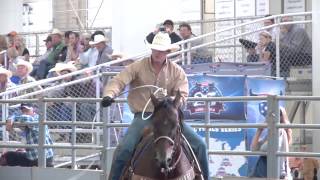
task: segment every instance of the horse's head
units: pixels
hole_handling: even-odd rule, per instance
[[[153,104],[155,108],[153,113],[152,120],[154,139],[155,159],[160,167],[168,170],[171,165],[174,153],[179,145],[181,128],[182,112],[180,109],[180,105],[181,95],[179,91],[174,100],[168,96],[160,100],[153,95],[151,95],[151,99]]]

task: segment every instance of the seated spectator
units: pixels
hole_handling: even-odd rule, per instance
[[[194,64],[203,63],[207,63],[212,62],[212,58],[209,53],[208,54],[207,48],[201,48],[191,51],[191,63]],[[187,23],[183,23],[179,25],[179,33],[182,38],[182,40],[186,40],[191,38],[196,37],[192,32],[191,26]],[[191,41],[191,46],[189,47],[192,47],[200,45],[202,42],[201,40]],[[184,45],[184,49],[188,49],[188,43],[185,43]],[[187,58],[187,53],[184,53],[185,58]]]
[[[7,89],[15,86],[14,83],[11,82],[10,77],[12,76],[12,72],[8,70],[1,67],[0,68],[0,93],[3,92],[5,92]]]
[[[7,34],[8,40],[8,48],[15,46],[14,45],[14,37],[18,35],[19,34],[15,31],[12,31]]]
[[[79,56],[80,56],[80,63],[82,68],[88,67],[92,67],[96,65],[96,62],[98,58],[98,50],[93,46],[95,45],[90,45],[90,41],[94,41],[94,36],[98,34],[104,36],[104,33],[101,31],[96,31],[90,36],[90,40],[88,37],[86,38],[87,39],[89,39],[85,41],[84,40],[84,44],[88,41],[87,43],[88,43],[89,47],[86,51],[83,49]]]
[[[171,42],[172,44],[177,42],[181,41],[181,39],[174,31],[174,25],[173,21],[168,19],[164,21],[163,26],[160,27],[154,30],[154,32],[149,33],[146,38],[147,42],[150,44],[152,44],[153,39],[156,34],[160,31],[166,32],[168,33],[171,40]]]
[[[16,77],[14,77],[18,79],[18,85],[25,84],[36,81],[34,78],[29,75],[32,72],[33,68],[32,64],[31,63],[24,60],[23,61],[23,57],[18,57],[18,60],[16,66],[17,68],[16,73]],[[19,91],[18,93],[17,91],[18,96],[26,94],[37,91],[42,89],[40,85],[38,86],[34,86],[34,87]]]
[[[312,44],[310,39],[308,35],[304,29],[298,25],[294,24],[290,24],[286,25],[282,25],[280,28],[281,30],[280,37],[280,60],[281,76],[287,76],[289,75],[289,71],[291,66],[296,66],[311,65],[312,61]],[[293,20],[289,17],[283,17],[281,22],[287,22]]]
[[[270,33],[266,31],[262,31],[264,32],[259,33],[259,40],[257,48],[256,48],[260,57],[259,61],[269,63],[271,63],[272,75],[272,76],[276,76],[276,46],[274,42],[272,42],[272,37]]]
[[[108,62],[112,60],[112,56],[113,50],[107,43],[108,39],[104,36],[100,34],[96,34],[98,35],[95,35],[93,41],[90,41],[89,43],[90,45],[94,45],[95,47],[98,51],[98,56],[96,61],[96,65],[101,64]]]
[[[46,48],[46,52],[44,54],[37,58],[33,64],[38,64],[42,61],[47,59],[49,55],[52,51],[53,49],[52,42],[52,38],[53,37],[49,36],[44,40],[43,40],[45,43]]]
[[[255,47],[256,49],[257,43],[247,40],[243,39],[239,39],[239,41],[243,46],[246,50],[248,54],[246,60],[247,58],[247,62],[258,62],[259,60],[259,55],[257,53]]]
[[[72,61],[73,62],[77,63],[79,57],[81,45],[80,47],[80,40],[79,33],[75,32],[70,32],[69,35],[69,44],[67,44],[68,47],[67,54],[65,62],[67,63]]]
[[[18,52],[15,48],[11,47],[12,48],[8,48],[7,51],[7,58],[8,62],[7,66],[8,68],[11,72],[15,72],[16,70],[16,66],[18,54]]]
[[[0,52],[4,51],[2,50],[7,50],[8,48],[8,46],[7,41],[5,36],[1,35],[0,36]],[[4,54],[1,54],[0,57],[0,66],[4,67],[5,63],[4,61],[5,57],[4,59]]]
[[[20,128],[23,133],[26,140],[26,144],[39,144],[39,129],[38,125],[27,125],[21,123],[35,123],[39,122],[39,116],[34,110],[32,104],[22,103],[20,107],[21,114],[8,117],[6,124],[6,131],[12,132],[16,127]],[[7,152],[3,155],[6,162],[6,165],[11,166],[23,166],[27,167],[38,166],[38,160],[39,156],[37,148],[26,148],[25,151],[11,151]],[[45,148],[46,167],[53,167],[53,152],[52,148]],[[45,126],[45,145],[52,145],[53,142],[50,136],[49,131],[47,126]]]
[[[18,56],[24,56],[25,61],[29,61],[29,57],[30,55],[29,51],[25,46],[24,41],[23,43],[23,38],[20,36],[18,35],[14,37],[14,46],[12,47],[16,48],[16,49],[18,52]]]
[[[54,67],[57,62],[64,62],[66,58],[67,50],[67,48],[62,41],[62,32],[57,29],[53,29],[53,30],[50,36],[52,37],[52,43],[53,49],[51,53],[49,54],[47,59],[40,62],[39,68],[36,73],[36,78],[38,79],[42,79],[46,78],[47,75],[49,70]]]

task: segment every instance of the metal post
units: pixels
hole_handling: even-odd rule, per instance
[[[210,102],[206,101],[205,104],[205,109],[206,107],[205,114],[205,125],[211,124],[210,123]],[[206,127],[205,130],[205,140],[207,145],[207,149],[209,149],[210,135],[210,129]]]
[[[307,105],[306,103],[308,102],[302,102],[301,105],[301,119],[299,123],[304,124],[306,124],[306,109]],[[301,128],[300,133],[301,141],[300,139],[301,144],[306,144],[306,129],[302,129]]]
[[[268,112],[266,120],[267,120],[268,128],[268,139],[267,160],[267,177],[269,178],[278,179],[280,176],[279,167],[279,159],[278,159],[276,154],[278,150],[279,143],[278,136],[279,138],[279,133],[277,128],[276,127],[276,126],[279,122],[279,104],[277,100],[275,95],[269,95],[267,98],[268,108]]]
[[[45,124],[44,124],[46,120],[46,105],[47,103],[42,100],[44,99],[40,99],[39,102],[40,118],[38,123],[39,127],[39,134],[38,151],[38,166],[42,168],[47,166],[46,165],[45,150],[45,148],[44,150],[45,140]]]
[[[96,98],[100,98],[101,91],[100,90],[101,83],[100,79],[101,77],[99,76],[95,79],[96,83]],[[96,108],[95,106],[96,112],[96,113],[95,117],[97,122],[98,122],[102,121],[100,119],[100,102],[96,102]],[[97,126],[96,129],[97,130],[96,133],[96,143],[97,145],[100,144],[100,134],[101,130],[100,126]],[[100,68],[97,68],[96,73],[98,75],[100,75]]]
[[[275,38],[276,46],[276,76],[279,77],[280,77],[280,26],[276,26],[276,40]],[[281,18],[277,17],[276,16],[275,21],[276,24],[280,24],[280,19]]]
[[[41,54],[39,53],[40,51],[40,47],[39,38],[39,34],[35,34],[36,38],[36,49],[35,53],[37,57]]]
[[[76,125],[73,124],[72,127],[72,129],[71,144],[73,148],[76,143]],[[76,149],[72,148],[72,155],[71,159],[72,165],[72,169],[77,169],[76,162]],[[76,113],[77,111],[76,106],[76,102],[73,102],[72,107],[72,122],[75,123],[76,121]]]
[[[185,65],[186,64],[186,60],[185,53],[182,53],[181,56],[182,61],[182,65]],[[181,47],[182,51],[185,50],[185,44],[186,43],[182,44],[181,45],[182,49]]]
[[[187,55],[187,65],[191,65],[191,49],[190,51],[191,47],[191,42],[188,42],[187,45],[187,50],[188,48]]]
[[[108,173],[108,150],[107,150],[109,146],[109,138],[110,136],[109,131],[109,127],[106,125],[110,122],[109,117],[108,109],[111,109],[109,108],[105,109],[107,113],[103,112],[103,143],[102,158],[101,165],[103,169],[103,174],[102,179],[105,180],[107,179],[109,174]]]

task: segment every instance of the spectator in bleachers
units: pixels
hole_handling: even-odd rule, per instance
[[[276,35],[277,31],[276,33],[276,28],[269,28],[265,30],[267,31],[271,34],[272,40],[273,41],[275,41]],[[264,20],[263,24],[265,25],[263,26],[270,26],[274,24],[274,19],[266,19],[268,20]],[[271,15],[269,14],[267,15],[263,16],[265,17],[270,17]]]
[[[276,75],[276,46],[274,42],[272,42],[272,38],[271,34],[267,31],[264,31],[259,33],[259,41],[256,49],[258,50],[258,53],[260,57],[259,61],[268,63],[272,63],[271,64],[272,77]]]
[[[57,29],[53,29],[52,34],[51,32],[52,43],[53,49],[51,53],[49,54],[47,59],[40,62],[39,68],[36,73],[36,78],[38,79],[42,79],[46,78],[47,75],[49,70],[54,67],[57,62],[64,62],[66,58],[67,51],[67,47],[65,45],[62,41],[62,37],[63,35],[61,31]]]
[[[6,122],[6,127],[7,131],[12,132],[15,126],[19,128],[24,132],[22,133],[26,140],[26,144],[39,144],[39,129],[38,125],[32,125],[20,124],[23,123],[32,123],[39,122],[39,116],[34,110],[32,104],[22,103],[20,106],[21,114],[13,115],[9,117]],[[11,151],[7,152],[3,155],[5,160],[5,165],[12,166],[23,166],[27,167],[38,166],[38,160],[39,156],[37,148],[26,148],[25,151]],[[46,167],[53,167],[53,152],[52,148],[45,148]],[[45,145],[52,145],[53,143],[52,139],[51,139],[47,125],[45,125]]]
[[[12,31],[7,34],[8,40],[8,47],[10,47],[14,46],[14,37],[18,35],[16,31]]]
[[[22,37],[18,35],[17,34],[14,38],[14,49],[15,47],[18,52],[18,56],[24,56],[25,61],[29,61],[29,57],[30,55],[29,51],[25,46],[24,42],[22,41],[24,41]]]
[[[79,33],[75,32],[70,32],[69,35],[69,44],[67,44],[68,47],[67,54],[65,62],[73,62],[77,63],[79,57],[81,45],[80,47],[80,40]]]
[[[212,59],[207,50],[206,49],[208,48],[201,48],[191,51],[191,58],[192,64],[205,63],[213,62],[212,61]],[[179,26],[179,33],[183,41],[191,38],[196,37],[192,32],[192,30],[190,24],[186,23],[181,23]],[[201,44],[202,42],[201,40],[191,41],[191,47],[197,46]],[[184,49],[188,49],[188,43],[187,43],[185,44],[184,45]],[[185,57],[187,57],[187,53],[185,53]]]
[[[257,43],[255,43],[255,42],[243,39],[239,39],[239,41],[246,50],[248,54],[246,59],[248,63],[249,62],[258,62],[259,60],[259,55],[257,53],[255,47],[256,49]]]
[[[43,40],[45,43],[46,48],[46,52],[35,60],[34,64],[38,64],[42,61],[47,59],[50,53],[52,52],[53,48],[52,42],[52,38],[53,37],[49,36],[44,40]]]
[[[279,28],[281,28],[280,39],[280,66],[283,76],[288,76],[288,71],[289,73],[290,66],[296,66],[311,65],[312,61],[312,44],[310,39],[307,33],[303,28],[298,25],[294,24],[290,24],[286,25],[283,25]],[[285,22],[292,21],[292,17],[283,17],[281,22]]]
[[[180,41],[182,40],[181,37],[174,32],[174,24],[172,20],[168,19],[164,21],[162,25],[164,25],[157,28],[152,32],[147,35],[146,39],[148,43],[152,44],[154,37],[159,31],[166,32],[168,33],[171,40],[171,43],[175,43]]]
[[[1,35],[0,36],[0,52],[4,51],[2,50],[7,50],[8,46],[7,41],[5,36]],[[4,66],[5,65],[4,58],[4,54],[3,54],[1,55],[0,56],[0,66]]]
[[[5,92],[7,89],[8,88],[14,87],[15,86],[14,83],[11,82],[10,77],[12,76],[12,72],[2,67],[0,67],[0,92]]]
[[[90,45],[94,45],[97,50],[98,50],[98,54],[96,62],[95,66],[96,65],[108,62],[112,60],[112,56],[113,50],[107,43],[108,39],[104,36],[100,34],[96,34],[98,35],[95,35],[93,41],[90,41],[89,43]]]
[[[18,85],[25,84],[37,81],[32,77],[30,75],[31,71],[32,73],[33,68],[32,64],[29,62],[22,59],[24,58],[19,56],[17,61],[16,68],[17,66],[16,75],[18,79]],[[40,85],[38,86],[34,86],[34,87],[19,91],[17,94],[20,95],[22,95],[37,91],[42,89]]]
[[[96,62],[98,58],[98,50],[93,46],[95,45],[90,45],[90,41],[93,41],[95,35],[99,34],[104,36],[104,33],[101,31],[95,31],[90,37],[85,37],[86,41],[85,39],[84,44],[89,43],[86,45],[84,45],[84,47],[89,46],[89,47],[86,51],[85,48],[82,50],[84,52],[80,53],[80,63],[83,68],[87,67],[91,67],[96,65]]]
[[[72,34],[72,31],[66,31],[64,34],[64,44],[67,45],[69,44],[69,36],[71,32]]]
[[[18,54],[18,52],[15,48],[11,47],[12,48],[8,48],[7,51],[8,69],[12,72],[16,72],[16,66]]]

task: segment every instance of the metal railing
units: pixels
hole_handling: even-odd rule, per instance
[[[41,107],[40,116],[40,121],[37,123],[25,123],[28,124],[37,124],[39,127],[40,135],[39,144],[32,144],[28,145],[22,144],[10,144],[9,142],[5,142],[5,144],[0,144],[0,148],[38,148],[39,154],[38,163],[40,167],[45,167],[45,159],[44,148],[64,149],[72,149],[72,156],[71,161],[72,167],[76,167],[76,162],[80,160],[76,158],[76,151],[81,149],[96,150],[100,151],[102,155],[102,159],[100,161],[103,175],[105,179],[108,174],[107,164],[112,159],[108,159],[107,151],[113,148],[109,147],[110,133],[110,128],[115,127],[126,127],[130,124],[111,123],[109,117],[110,116],[105,116],[102,122],[78,122],[74,113],[73,116],[72,121],[61,122],[57,121],[53,122],[46,121],[46,105],[51,102],[72,102],[74,109],[76,103],[87,102],[97,103],[102,100],[98,98],[45,98],[40,99],[8,100],[0,100],[0,103],[15,103],[24,102],[37,103]],[[210,143],[209,139],[210,133],[210,128],[226,128],[230,127],[245,128],[268,128],[268,147],[267,152],[255,151],[218,151],[208,150],[208,154],[241,155],[248,156],[267,155],[268,166],[267,170],[268,178],[279,178],[279,165],[277,159],[282,156],[320,157],[320,153],[294,152],[280,152],[278,149],[278,128],[295,128],[320,129],[320,124],[280,124],[279,105],[279,101],[320,101],[320,97],[300,96],[255,96],[253,97],[241,96],[239,97],[221,97],[199,98],[188,98],[188,101],[204,101],[206,105],[206,109],[209,110],[209,102],[236,102],[259,101],[267,101],[268,111],[266,123],[253,124],[251,123],[239,123],[217,124],[212,124],[210,121],[209,111],[206,111],[203,124],[189,124],[195,128],[205,128],[205,140],[208,147]],[[72,126],[72,141],[68,144],[56,144],[50,145],[44,144],[44,137],[45,125],[50,125],[53,124],[62,124]],[[76,131],[75,126],[79,125],[88,126],[102,127],[103,145],[77,145],[75,141]],[[121,103],[126,102],[126,99],[116,99],[116,103]],[[84,159],[100,155],[99,154],[93,154],[83,158]],[[5,125],[5,123],[1,121],[0,125]]]

